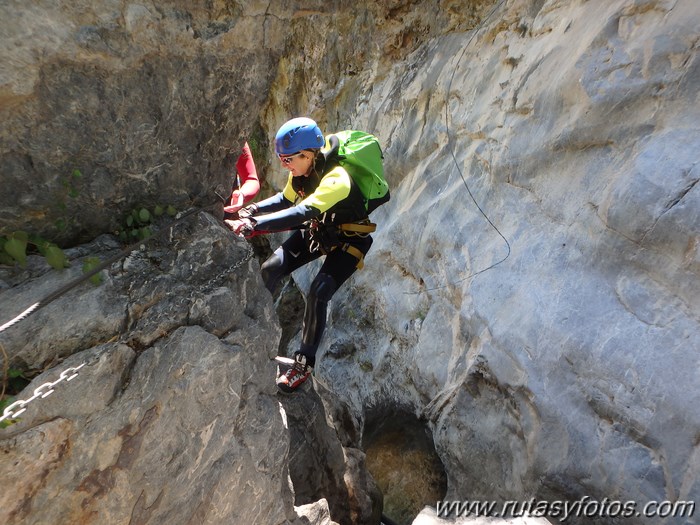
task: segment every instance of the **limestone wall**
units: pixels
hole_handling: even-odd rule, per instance
[[[634,501],[699,499],[698,365],[700,273],[698,178],[698,53],[700,6],[693,0],[544,1],[540,0],[385,2],[346,5],[323,2],[209,2],[205,8],[174,0],[170,2],[74,2],[70,4],[6,2],[0,7],[0,32],[4,58],[0,71],[0,183],[0,221],[4,231],[23,229],[71,243],[110,231],[134,205],[166,200],[180,205],[211,200],[231,183],[230,167],[243,138],[255,139],[260,169],[273,188],[285,178],[267,143],[288,117],[310,114],[327,131],[356,127],[374,132],[383,142],[393,200],[373,214],[379,228],[365,267],[334,298],[317,373],[362,416],[366,408],[397,404],[427,418],[448,476],[448,498],[607,497]],[[191,308],[157,296],[151,320],[103,304],[105,315],[94,321],[95,331],[110,339],[129,318],[147,348],[159,338],[151,323]],[[36,344],[13,339],[13,358],[45,363],[51,356],[50,333],[38,327]],[[58,349],[60,358],[104,341],[81,335]],[[296,277],[304,290],[313,271],[302,271]],[[75,168],[83,174],[79,181],[67,179]],[[1,296],[16,297],[14,287]],[[176,337],[193,335],[190,327]]]
[[[551,2],[506,2],[474,33],[452,32],[429,39],[392,68],[367,83],[350,124],[374,130],[386,144],[387,170],[394,184],[393,199],[374,218],[381,225],[366,267],[336,298],[321,368],[360,407],[401,402],[432,420],[436,443],[448,470],[450,497],[513,497],[610,496],[633,500],[698,499],[698,428],[699,255],[698,130],[698,4],[691,2]],[[510,256],[496,268],[474,275],[507,256],[509,248],[471,200],[469,191],[510,244]]]

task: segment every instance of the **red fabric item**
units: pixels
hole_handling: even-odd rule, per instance
[[[238,192],[243,195],[243,204],[246,204],[256,196],[260,189],[260,185],[253,157],[251,153],[249,145],[245,141],[241,154],[236,163],[236,168],[240,181],[240,186],[234,193]],[[232,204],[236,204],[235,203],[232,197]]]

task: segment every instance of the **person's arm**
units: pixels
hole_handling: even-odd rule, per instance
[[[260,189],[260,185],[253,157],[247,142],[243,145],[243,150],[236,163],[236,169],[239,176],[241,184],[237,191],[242,195],[244,204],[253,199],[258,193]]]
[[[251,219],[254,224],[253,231],[276,231],[289,229],[302,224],[307,221],[322,214],[336,204],[349,196],[351,187],[350,177],[345,169],[338,167],[331,171],[322,178],[318,187],[315,191],[299,203],[286,209],[263,215],[256,213]]]
[[[300,204],[280,211],[263,215],[257,215],[250,217],[253,225],[253,231],[265,232],[276,231],[282,231],[290,229],[302,224],[308,220],[319,215],[318,209]]]
[[[252,233],[253,228],[257,221],[268,214],[272,214],[293,206],[296,195],[292,187],[292,177],[290,173],[287,184],[283,191],[272,196],[257,203],[253,203],[239,210],[237,219],[225,219],[226,225],[235,233],[242,236],[246,236]]]
[[[296,195],[292,187],[292,177],[290,173],[286,186],[283,191],[259,202],[251,204],[247,206],[239,211],[239,216],[244,217],[250,217],[258,215],[262,215],[271,213],[288,208],[293,206]]]
[[[260,189],[260,185],[252,154],[251,154],[249,145],[246,141],[236,163],[236,170],[238,178],[239,187],[233,190],[230,200],[229,205],[224,208],[224,212],[233,213],[239,210],[256,196]]]

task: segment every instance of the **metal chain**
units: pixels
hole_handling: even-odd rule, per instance
[[[0,423],[5,420],[11,420],[15,419],[25,411],[28,404],[35,400],[40,398],[44,399],[54,392],[54,387],[65,380],[67,382],[73,380],[78,374],[78,370],[87,364],[83,363],[76,367],[70,367],[61,372],[57,380],[44,383],[35,389],[32,396],[25,400],[18,400],[7,406],[0,417]],[[245,256],[228,267],[207,281],[201,288],[206,289],[224,276],[233,272],[240,268],[252,258],[254,254],[254,250],[251,244],[247,243],[248,250]],[[3,325],[0,332],[6,329],[27,317],[40,305],[36,303],[21,314],[11,321]]]
[[[35,389],[32,396],[28,399],[15,401],[4,409],[2,416],[0,416],[0,423],[6,419],[15,419],[26,410],[26,406],[31,402],[39,398],[45,398],[54,392],[54,387],[58,384],[65,380],[67,382],[75,378],[78,374],[78,370],[87,364],[83,363],[76,367],[70,367],[61,372],[59,377],[56,381],[44,383]],[[14,408],[18,408],[17,412]]]
[[[246,263],[253,257],[254,253],[253,246],[249,243],[247,243],[248,251],[246,255],[241,259],[235,262],[231,265],[223,270],[203,284],[200,289],[205,290],[217,282],[226,275],[234,272],[244,265]]]

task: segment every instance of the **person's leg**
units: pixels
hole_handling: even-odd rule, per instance
[[[305,356],[307,365],[313,367],[315,363],[315,356],[325,329],[328,302],[340,287],[357,269],[358,259],[353,255],[338,248],[327,255],[323,265],[311,285],[307,299],[302,328],[302,341],[298,353]],[[367,254],[372,243],[371,237],[367,237],[364,241],[356,246],[363,254]]]
[[[302,327],[302,340],[298,354],[303,354],[306,358],[306,364],[312,368],[315,364],[315,355],[317,350],[326,325],[327,309],[328,302],[336,291],[338,287],[336,280],[331,274],[319,272],[312,283],[308,295],[304,315]]]
[[[306,241],[303,237],[301,231],[296,231],[279,247],[275,251],[261,266],[261,274],[265,285],[268,290],[273,293],[279,282],[284,276],[288,275],[296,269],[319,257],[321,253],[310,253]]]
[[[355,271],[358,259],[337,249],[327,255],[321,269],[311,284],[307,298],[302,327],[302,341],[299,349],[294,355],[294,365],[289,370],[279,377],[276,382],[279,389],[284,392],[289,393],[293,392],[307,380],[311,373],[311,369],[315,366],[315,356],[325,328],[328,302],[338,288],[337,281],[344,282]]]
[[[357,269],[358,261],[357,257],[338,248],[328,254],[319,272],[312,283],[308,294],[302,327],[302,342],[299,350],[294,354],[294,365],[278,378],[276,383],[280,390],[287,393],[293,392],[307,380],[315,363],[315,356],[325,328],[328,302],[335,292]],[[372,242],[371,236],[352,244],[364,254],[368,252]]]

